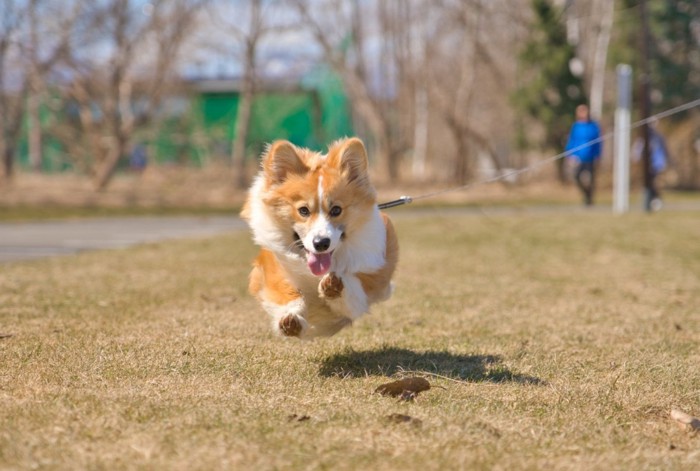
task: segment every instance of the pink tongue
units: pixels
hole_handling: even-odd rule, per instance
[[[331,253],[321,253],[317,254],[309,252],[307,255],[307,262],[308,266],[312,273],[316,276],[321,276],[325,274],[329,271],[331,263]]]

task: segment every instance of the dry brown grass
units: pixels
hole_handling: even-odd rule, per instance
[[[246,193],[234,187],[235,175],[231,169],[221,164],[212,165],[202,169],[192,169],[179,167],[155,166],[148,168],[143,174],[129,173],[118,173],[106,190],[97,192],[88,177],[71,173],[50,175],[19,172],[11,182],[0,181],[0,210],[18,207],[25,211],[29,208],[96,208],[104,211],[118,209],[136,211],[151,208],[171,208],[209,210],[232,210],[241,206]],[[429,204],[478,204],[569,203],[580,201],[574,185],[564,186],[549,180],[524,185],[486,184],[464,191],[449,193],[430,200]],[[379,181],[378,189],[381,201],[391,200],[403,194],[420,195],[455,186],[444,183],[418,183],[404,182],[398,186]]]
[[[334,338],[310,343],[273,338],[260,308],[245,292],[246,274],[255,250],[244,233],[209,240],[168,242],[129,249],[5,265],[0,272],[0,333],[12,336],[0,339],[0,469],[543,469],[694,469],[700,459],[700,438],[669,419],[671,407],[700,414],[700,378],[698,374],[700,330],[700,217],[690,212],[615,217],[597,213],[479,216],[440,212],[423,218],[396,210],[395,219],[403,251],[394,298]],[[419,372],[435,386],[410,403],[372,393],[376,387],[408,370]],[[394,423],[388,417],[399,412],[423,422]]]
[[[175,166],[151,166],[142,173],[118,173],[105,190],[96,192],[93,182],[89,177],[73,173],[55,174],[40,174],[20,172],[9,182],[0,182],[0,189],[2,196],[1,204],[6,207],[20,206],[25,207],[45,206],[64,207],[139,208],[169,207],[192,208],[208,207],[213,208],[230,208],[241,204],[244,194],[233,186],[234,176],[232,170],[225,166],[213,164],[203,169],[192,169]]]

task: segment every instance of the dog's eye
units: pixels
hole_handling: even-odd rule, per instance
[[[299,208],[298,207],[298,212],[302,217],[306,217],[310,216],[310,211],[308,207],[304,206],[303,206]]]
[[[338,206],[334,206],[330,209],[329,214],[330,216],[335,217],[339,216],[342,212],[342,208]]]

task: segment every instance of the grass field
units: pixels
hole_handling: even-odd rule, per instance
[[[246,276],[255,250],[245,232],[209,240],[181,241],[0,266],[0,469],[421,469],[696,469],[700,459],[700,437],[669,418],[672,407],[700,415],[700,217],[696,211],[614,217],[603,213],[470,215],[447,211],[421,216],[399,210],[393,213],[402,245],[394,298],[333,338],[309,343],[273,337],[261,308],[246,294]],[[433,387],[409,403],[373,393],[380,384],[414,373],[429,380]],[[415,419],[399,423],[391,414],[402,414]]]

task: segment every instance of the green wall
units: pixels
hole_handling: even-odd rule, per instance
[[[353,134],[349,108],[340,82],[324,70],[320,70],[309,80],[303,82],[300,89],[290,92],[259,92],[254,99],[250,127],[246,145],[248,158],[259,157],[266,144],[278,139],[286,139],[297,145],[321,151],[333,140]],[[194,93],[189,97],[174,97],[189,102],[180,113],[156,120],[152,127],[137,130],[134,137],[134,144],[146,144],[149,161],[163,164],[174,163],[202,166],[211,160],[226,160],[230,159],[240,98],[239,92],[204,92]],[[44,130],[44,171],[52,172],[72,169],[71,161],[57,139],[51,137],[47,131],[55,120],[68,118],[49,111],[42,111],[42,126]],[[29,167],[25,128],[24,137],[20,144],[19,166]],[[120,168],[129,167],[129,155],[123,157]]]

